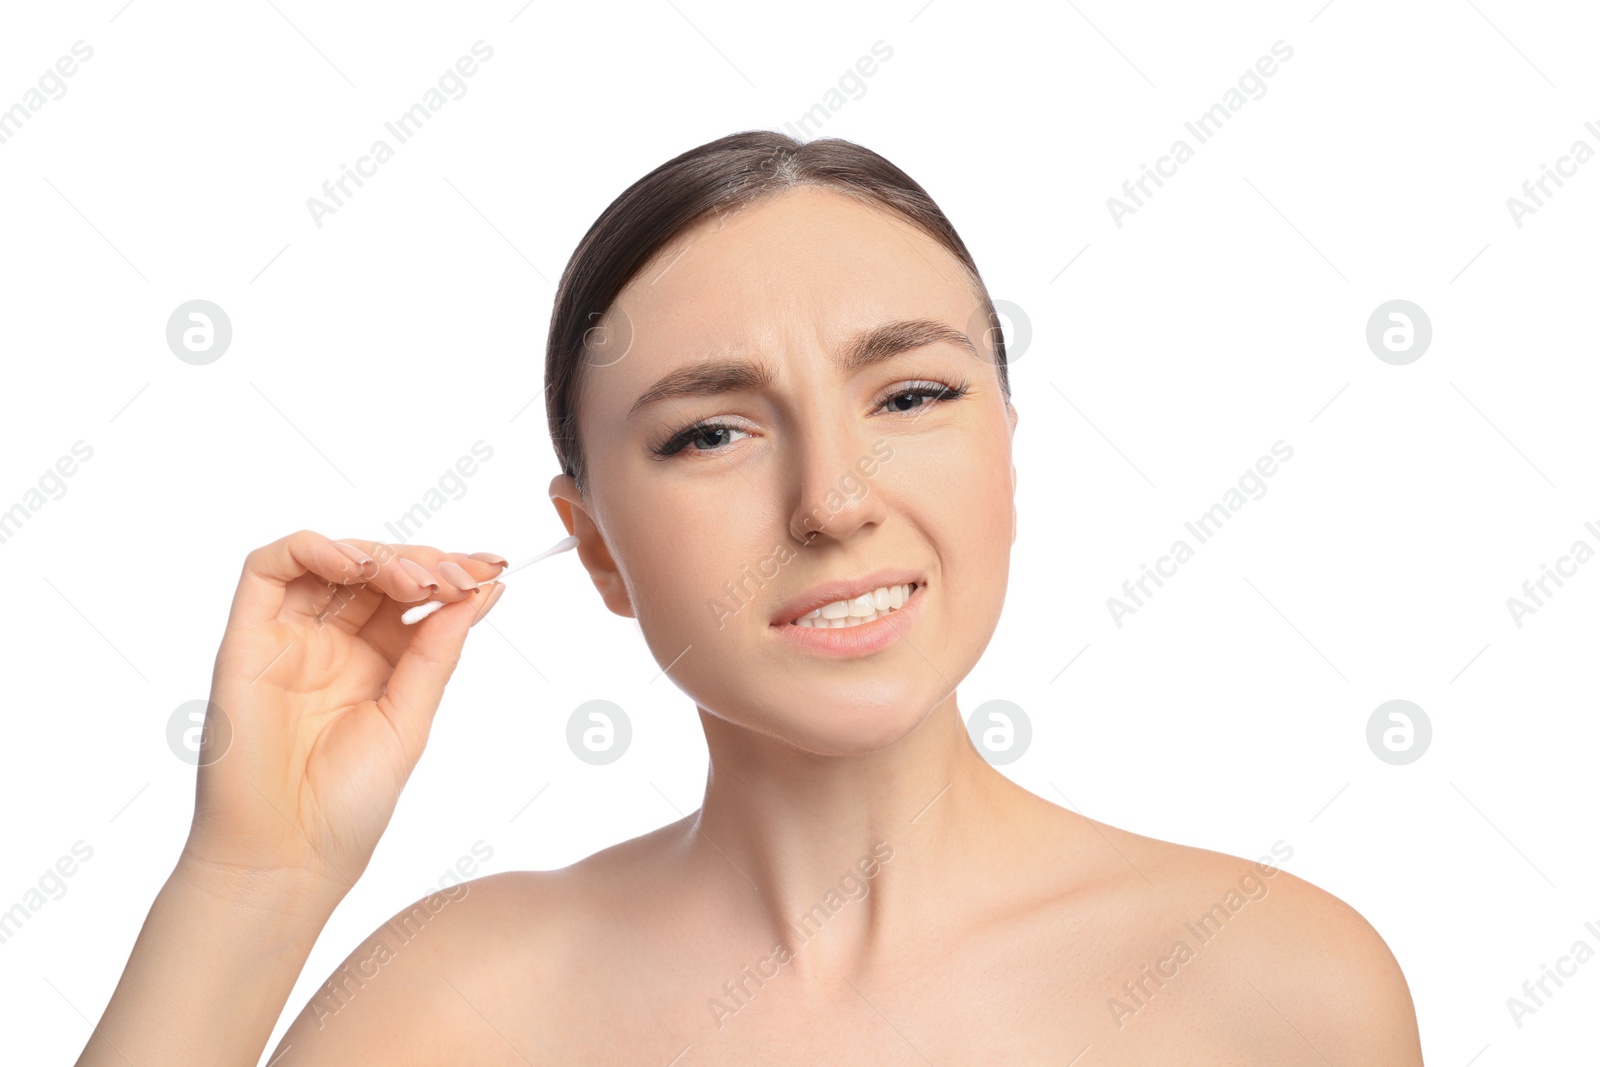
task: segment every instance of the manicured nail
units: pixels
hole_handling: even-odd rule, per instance
[[[484,552],[471,553],[468,558],[500,566],[504,566],[508,565],[508,560],[496,554]]]
[[[341,542],[333,542],[334,547],[356,563],[364,566],[373,562],[372,558],[367,554],[354,546]]]
[[[504,591],[506,585],[496,581],[488,590],[484,602],[478,610],[471,625],[474,626],[485,617],[497,602]]]
[[[435,589],[439,589],[439,582],[424,568],[412,560],[402,557],[399,561],[399,567],[418,583]]]
[[[479,580],[474,578],[462,567],[453,561],[449,560],[442,560],[438,566],[438,571],[441,577],[463,591],[470,591],[478,586]]]

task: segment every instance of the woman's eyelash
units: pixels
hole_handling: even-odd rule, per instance
[[[660,445],[650,447],[655,459],[666,459],[680,452],[697,438],[710,434],[732,431],[744,432],[743,428],[724,421],[713,419],[687,426],[673,435]],[[879,402],[878,407],[901,398],[914,397],[943,402],[960,399],[969,393],[970,381],[964,379],[953,387],[940,382],[920,381],[890,393]],[[901,409],[896,413],[921,412],[929,405],[917,405],[908,409]],[[703,453],[715,453],[719,448],[695,450]]]

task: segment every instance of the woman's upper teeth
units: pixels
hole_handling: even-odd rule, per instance
[[[798,625],[833,625],[834,620],[847,620],[866,619],[897,609],[903,605],[914,588],[913,583],[881,587],[851,599],[834,601],[811,611],[793,621]]]

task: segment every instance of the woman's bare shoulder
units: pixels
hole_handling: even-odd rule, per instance
[[[444,1062],[472,1047],[471,1036],[477,1028],[494,1037],[484,1015],[501,1007],[493,987],[522,959],[531,958],[559,929],[546,905],[560,898],[560,880],[537,872],[507,872],[477,878],[419,898],[382,922],[337,965],[302,1007],[271,1058],[273,1063],[288,1067],[368,1061],[404,1064]],[[519,983],[538,984],[542,975],[537,971],[519,976]]]
[[[1421,1064],[1421,1054],[1413,1003],[1403,973],[1391,950],[1371,924],[1343,899],[1279,867],[1294,854],[1281,839],[1255,860],[1143,836],[1100,823],[1092,823],[1093,835],[1103,841],[1121,869],[1117,883],[1131,903],[1124,913],[1132,939],[1155,948],[1152,958],[1134,960],[1127,977],[1114,984],[1110,1015],[1120,1023],[1150,1007],[1165,1015],[1177,1001],[1203,1008],[1215,1023],[1333,1061]]]
[[[537,1029],[542,1019],[557,1018],[583,951],[603,929],[617,883],[637,882],[624,875],[667,847],[671,826],[600,851],[567,867],[545,871],[516,870],[480,877],[419,898],[381,923],[338,965],[301,1009],[277,1050],[293,1050],[281,1060],[281,1067],[383,1060],[397,1064],[446,1062],[473,1052],[473,1062],[525,1064],[542,1039]]]

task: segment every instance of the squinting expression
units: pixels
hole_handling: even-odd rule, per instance
[[[637,617],[654,656],[680,688],[709,713],[818,754],[863,753],[889,746],[919,724],[973,667],[994,632],[1003,602],[1014,530],[1013,410],[1003,397],[977,296],[956,259],[911,223],[836,191],[802,186],[697,224],[664,249],[623,290],[606,318],[612,338],[626,336],[625,356],[595,356],[583,371],[579,423],[590,478],[575,522],[604,546],[580,554],[613,612]],[[819,586],[868,578],[846,627],[813,615],[823,626],[796,626],[793,619],[856,589]],[[871,585],[901,587],[871,600]]]

